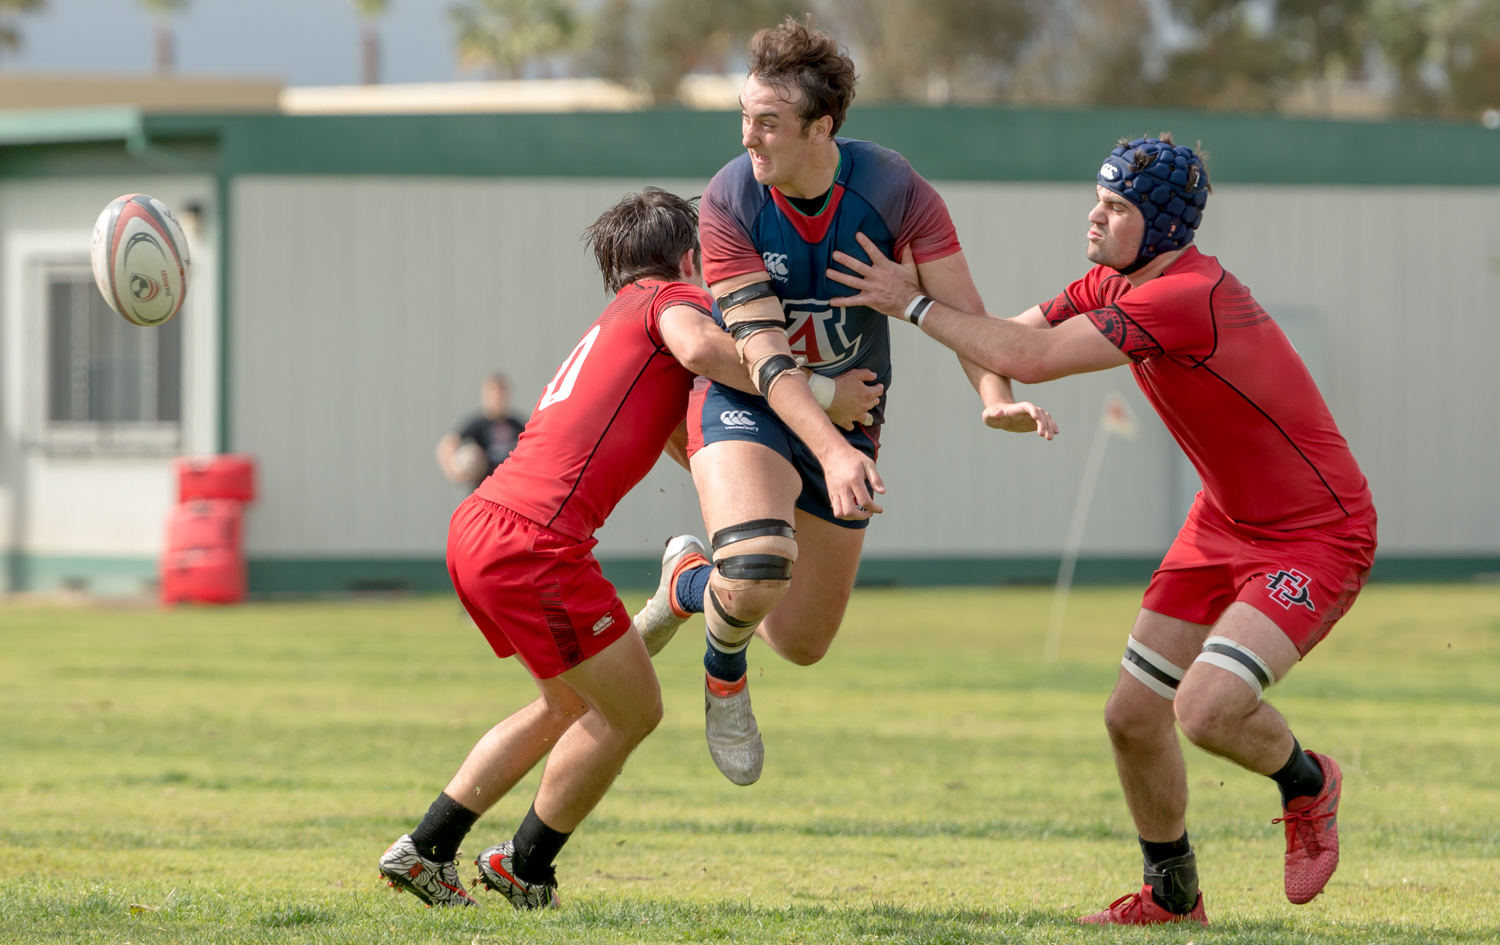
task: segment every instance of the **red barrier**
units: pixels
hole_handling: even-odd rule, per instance
[[[207,603],[235,603],[245,599],[247,582],[245,561],[237,548],[209,548],[169,552],[164,555],[161,562],[161,602],[166,603],[189,601]]]
[[[214,500],[195,500],[174,507],[169,516],[165,551],[172,552],[199,549],[230,549],[238,552],[241,546],[242,524],[242,505],[237,501],[218,499]]]
[[[176,462],[179,502],[186,502],[197,499],[225,499],[248,503],[255,500],[254,458],[245,454],[224,454],[215,456],[181,457]]]

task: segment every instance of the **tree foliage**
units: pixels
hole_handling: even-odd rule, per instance
[[[515,76],[532,60],[564,53],[575,69],[648,91],[658,100],[670,100],[688,73],[736,71],[744,64],[744,43],[754,30],[809,11],[849,47],[859,67],[861,100],[992,101],[1062,104],[1172,105],[1214,109],[1336,111],[1357,98],[1387,111],[1465,117],[1500,107],[1500,0],[596,0],[576,8],[571,0],[467,0],[452,8],[464,63]]]
[[[16,19],[21,14],[39,11],[45,7],[46,0],[0,0],[0,49],[12,51],[18,50],[22,44],[22,36]]]
[[[460,66],[507,78],[519,78],[526,65],[540,58],[559,53],[575,51],[580,24],[575,2],[571,0],[464,0],[449,7],[449,14],[457,32],[456,49]]]

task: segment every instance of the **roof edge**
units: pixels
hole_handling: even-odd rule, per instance
[[[132,107],[88,107],[84,108],[0,110],[0,146],[59,144],[66,143],[123,141],[130,145],[145,141],[144,116],[140,109]]]

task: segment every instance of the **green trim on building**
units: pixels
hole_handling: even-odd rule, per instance
[[[0,177],[201,172],[248,174],[649,178],[707,178],[739,153],[739,118],[735,113],[674,110],[540,114],[293,116],[274,114],[196,115],[141,114],[133,109],[75,109],[0,115]],[[1171,130],[1180,141],[1204,143],[1217,184],[1500,186],[1500,134],[1473,123],[1409,120],[1382,122],[1338,121],[1162,109],[864,106],[855,107],[843,132],[896,148],[931,180],[1088,183],[1118,137]]]
[[[249,561],[250,591],[257,595],[305,595],[397,591],[417,593],[446,592],[452,587],[442,559],[316,559],[276,558]],[[1019,584],[1052,584],[1057,577],[1059,558],[1043,556],[1018,557],[866,557],[860,564],[857,586],[989,586]],[[1384,582],[1431,583],[1500,580],[1500,556],[1389,556],[1378,559],[1371,579]],[[1079,585],[1145,585],[1159,561],[1159,556],[1089,557],[1079,560],[1074,582]],[[606,577],[622,590],[639,591],[656,588],[660,566],[658,558],[610,557],[600,561]]]
[[[6,556],[11,590],[46,593],[64,591],[79,591],[101,596],[137,596],[154,592],[158,579],[158,563],[154,557],[78,556],[13,553]]]

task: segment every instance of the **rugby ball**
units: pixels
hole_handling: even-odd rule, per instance
[[[451,465],[454,477],[453,481],[467,483],[483,478],[488,470],[488,458],[483,448],[473,441],[464,441],[453,451]]]
[[[90,258],[95,281],[106,302],[118,313],[137,326],[155,326],[166,323],[180,311],[187,292],[190,263],[188,246],[183,230],[173,214],[161,201],[143,194],[132,194],[119,197],[107,206],[95,224]]]

